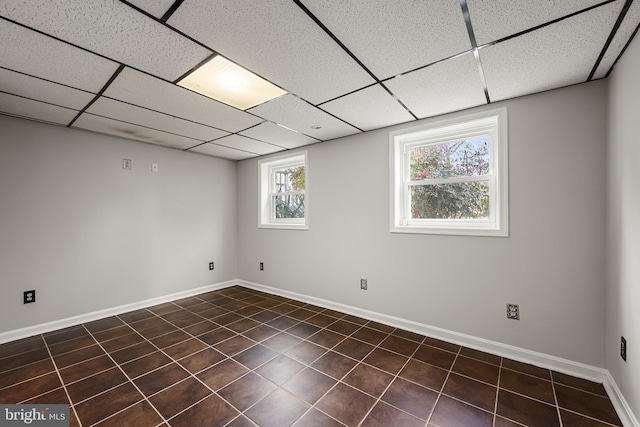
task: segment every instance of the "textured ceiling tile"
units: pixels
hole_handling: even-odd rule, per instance
[[[43,35],[34,32],[15,24],[0,19],[0,66],[95,93],[99,91],[117,69],[118,64],[98,56]]]
[[[0,68],[0,91],[29,98],[64,107],[80,110],[86,106],[93,98],[93,94],[29,76]]]
[[[90,130],[97,132],[164,146],[179,149],[185,149],[201,143],[201,141],[135,125],[85,113],[81,115],[79,119],[75,121],[72,127]]]
[[[418,2],[414,0],[305,0],[304,3],[311,11],[360,60],[381,80],[472,49],[459,0],[434,0]]]
[[[624,19],[606,52],[593,78],[597,79],[605,77],[613,65],[618,56],[640,23],[640,1],[634,1],[630,7]]]
[[[87,112],[98,115],[139,125],[204,141],[208,141],[225,136],[229,133],[227,132],[171,116],[121,102],[111,99],[102,97],[90,106]]]
[[[0,93],[0,113],[4,113],[10,115],[58,124],[67,125],[77,115],[77,111],[53,105],[31,100],[8,94]]]
[[[27,2],[18,2],[7,0],[0,0],[0,14],[15,21],[117,61],[169,80],[176,79],[211,54],[211,52],[117,0],[56,0],[31,0]]]
[[[239,160],[251,158],[258,156],[256,154],[250,153],[243,151],[230,148],[212,143],[204,143],[187,151],[233,160]]]
[[[332,114],[366,131],[373,129],[411,121],[415,118],[391,96],[386,90],[379,85],[370,87],[321,105],[320,107]]]
[[[230,132],[237,132],[257,124],[263,121],[258,118],[227,105],[205,97],[188,90],[141,73],[131,69],[125,69],[114,81],[103,95],[167,114],[193,121]]]
[[[414,114],[420,118],[430,117],[450,112],[485,104],[486,100],[477,66],[473,55],[470,53],[454,59],[438,63],[421,70],[389,80],[385,84]]]
[[[260,155],[262,155],[284,150],[283,147],[278,146],[238,135],[231,135],[216,140],[212,143]]]
[[[242,135],[250,137],[290,149],[319,142],[318,140],[275,124],[270,122],[264,122],[256,126],[239,133]]]
[[[157,18],[161,18],[169,9],[173,4],[176,0],[129,0],[130,3],[149,13]]]
[[[249,110],[254,114],[297,131],[311,136],[321,140],[327,140],[360,132],[357,129],[341,121],[321,110],[291,95],[285,95]]]
[[[570,85],[585,82],[599,55],[619,14],[622,3],[611,3],[605,6],[524,35],[480,50],[480,55],[491,100],[495,101]]]
[[[467,0],[470,17],[477,43],[480,45],[503,38],[584,9],[602,2],[604,0],[564,0],[560,1],[538,0]]]
[[[291,0],[237,0],[226,2],[215,2],[186,0],[167,22],[171,25],[197,39],[228,58],[288,91],[316,104],[373,83],[373,79]]]

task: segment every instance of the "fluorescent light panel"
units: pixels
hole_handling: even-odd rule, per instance
[[[220,56],[216,56],[181,80],[178,85],[242,110],[245,110],[280,96],[287,92],[270,83],[247,70],[235,64]]]

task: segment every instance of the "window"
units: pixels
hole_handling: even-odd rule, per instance
[[[266,159],[259,162],[260,192],[260,218],[259,227],[268,228],[301,229],[308,229],[307,165],[306,151],[292,155]]]
[[[391,232],[495,236],[508,236],[507,110],[503,108],[427,125],[390,133],[391,183]]]

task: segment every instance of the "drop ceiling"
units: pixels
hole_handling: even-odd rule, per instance
[[[211,156],[241,160],[529,94],[607,77],[635,34],[640,23],[640,0],[392,0],[234,0],[224,1],[186,0],[0,0],[0,114],[13,116],[102,133]],[[185,75],[218,54],[284,90],[288,93],[244,111],[176,85]]]

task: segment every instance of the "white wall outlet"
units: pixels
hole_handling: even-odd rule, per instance
[[[519,310],[519,306],[518,304],[514,304],[506,303],[507,319],[520,320]]]
[[[151,171],[154,172],[158,172],[159,168],[158,163],[152,163],[151,166]]]
[[[362,279],[361,277],[360,282],[360,286],[362,290],[367,290],[368,288],[368,286],[367,279]]]
[[[132,163],[131,159],[123,159],[122,162],[122,168],[125,170],[131,170],[132,168]]]

